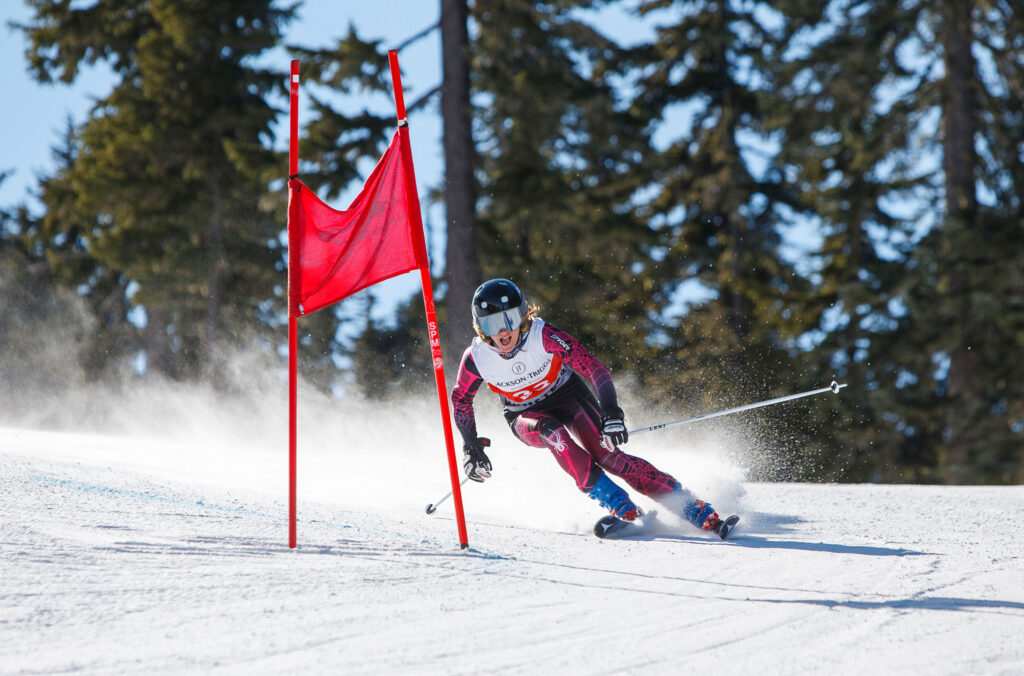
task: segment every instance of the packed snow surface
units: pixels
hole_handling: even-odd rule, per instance
[[[0,429],[2,552],[0,559],[0,674],[162,674],[697,674],[1024,674],[1024,487],[958,487],[749,483],[721,455],[636,437],[627,448],[673,473],[722,512],[743,516],[734,539],[723,542],[667,518],[659,531],[636,540],[602,541],[589,534],[600,508],[579,493],[546,453],[518,445],[507,432],[495,431],[493,479],[464,487],[470,548],[461,551],[450,498],[430,517],[423,509],[450,489],[444,448],[415,424],[355,433],[300,436],[298,549],[287,547],[287,444],[207,438],[204,442]]]

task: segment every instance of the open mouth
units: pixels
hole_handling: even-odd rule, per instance
[[[507,333],[503,336],[497,336],[495,339],[499,347],[502,351],[506,351],[514,346],[513,337],[514,337],[512,333]]]

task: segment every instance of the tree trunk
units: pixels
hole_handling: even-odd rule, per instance
[[[952,483],[962,483],[972,446],[971,418],[982,395],[972,345],[978,344],[980,327],[974,325],[976,315],[971,306],[972,268],[964,261],[973,254],[956,243],[970,240],[963,236],[979,226],[974,173],[978,163],[975,147],[978,110],[976,63],[972,53],[971,11],[973,3],[956,0],[943,2],[942,37],[947,75],[943,85],[942,102],[944,130],[943,147],[947,214],[943,226],[949,264],[948,302],[962,319],[959,331],[951,332],[950,363],[946,396],[946,473]]]
[[[475,245],[475,217],[474,150],[471,121],[469,40],[467,27],[468,9],[466,0],[442,0],[441,28],[443,57],[442,113],[445,160],[445,201],[447,232],[446,274],[448,285],[446,297],[447,314],[445,331],[446,368],[451,374],[457,369],[461,353],[474,334],[470,320],[472,294],[481,280]]]
[[[947,0],[943,5],[943,46],[945,53],[946,80],[943,88],[942,101],[944,125],[944,165],[947,208],[950,215],[970,222],[976,214],[977,206],[974,173],[977,166],[977,158],[975,149],[976,123],[978,103],[975,60],[972,53],[971,16],[972,3],[959,0]]]
[[[163,309],[156,307],[146,307],[147,322],[144,332],[144,340],[147,372],[158,374],[170,378],[174,378],[171,338],[168,332],[168,320]]]
[[[223,271],[226,261],[223,232],[223,197],[219,177],[213,175],[209,185],[212,202],[212,210],[209,223],[209,242],[211,257],[211,262],[207,284],[206,313],[201,357],[203,361],[198,371],[211,381],[215,378],[214,366],[220,316],[221,294]]]

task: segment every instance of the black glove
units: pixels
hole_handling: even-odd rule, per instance
[[[607,410],[605,414],[602,418],[602,435],[608,439],[612,447],[618,446],[624,444],[628,441],[628,433],[624,421],[624,415],[622,410],[616,406]]]
[[[482,482],[491,476],[490,472],[492,468],[490,461],[483,449],[490,445],[490,440],[486,438],[480,437],[475,442],[471,442],[464,444],[464,470],[466,475],[471,481]]]

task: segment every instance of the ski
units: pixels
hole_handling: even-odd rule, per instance
[[[604,516],[596,522],[593,529],[596,537],[603,539],[618,539],[635,537],[648,532],[655,513],[651,512],[633,521],[624,521],[612,515]],[[712,531],[725,541],[732,533],[740,519],[739,515],[732,515],[720,521],[718,527]]]

